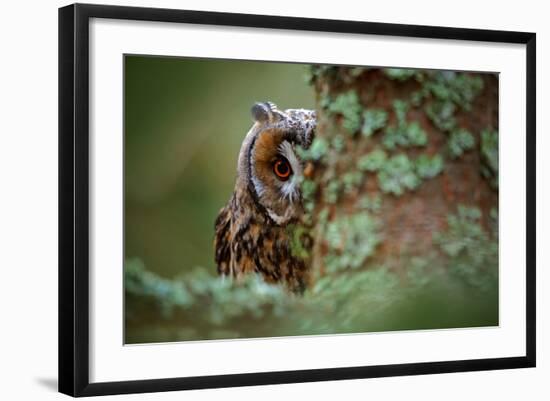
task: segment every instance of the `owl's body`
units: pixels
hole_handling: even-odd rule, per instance
[[[258,103],[253,107],[252,112],[255,122],[243,141],[240,152],[237,169],[237,178],[234,192],[226,206],[221,210],[215,224],[215,259],[220,274],[238,279],[248,273],[261,274],[266,281],[271,283],[280,282],[285,283],[291,291],[302,292],[307,284],[308,278],[308,268],[302,259],[292,256],[288,225],[298,220],[302,214],[301,197],[299,184],[302,177],[302,165],[295,151],[296,144],[308,149],[311,143],[315,127],[315,113],[309,110],[295,109],[279,111],[273,103]]]

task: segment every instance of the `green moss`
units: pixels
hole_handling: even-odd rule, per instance
[[[223,279],[213,274],[214,269],[197,269],[190,274],[167,281],[134,261],[127,261],[125,268],[126,343],[135,343],[237,338],[273,337],[278,336],[370,332],[380,331],[488,326],[498,324],[498,291],[491,293],[470,285],[462,286],[457,280],[449,281],[448,276],[439,274],[449,270],[444,266],[434,270],[434,259],[408,257],[407,286],[401,278],[385,266],[369,264],[368,256],[364,264],[367,268],[343,268],[320,276],[302,296],[292,296],[280,286],[269,285],[253,274],[245,276],[242,281],[236,282],[227,277]],[[193,301],[183,303],[171,297],[183,288],[193,294]],[[165,303],[172,305],[169,314],[165,314],[159,306]],[[160,279],[164,291],[156,291]],[[139,265],[135,270],[130,264]]]
[[[363,122],[361,130],[362,135],[368,137],[372,135],[376,131],[383,128],[387,122],[388,114],[385,110],[381,109],[368,109],[363,114]]]
[[[186,310],[193,311],[197,323],[201,320],[213,326],[220,325],[237,316],[248,315],[252,318],[260,319],[269,308],[284,308],[287,304],[288,295],[282,287],[268,284],[256,275],[249,275],[238,285],[228,280],[221,280],[204,268],[196,268],[191,272],[174,280],[162,278],[153,273],[146,270],[142,262],[138,259],[130,259],[125,262],[124,275],[125,291],[127,296],[144,298],[153,300],[159,308],[164,319],[170,318],[175,310]],[[246,303],[242,301],[248,299]],[[206,298],[209,302],[205,303]]]
[[[311,214],[315,207],[315,196],[317,192],[317,184],[313,181],[306,178],[300,183],[300,187],[302,195],[302,204],[304,209],[305,215],[303,219],[305,223],[309,223],[312,217]]]
[[[313,295],[324,295],[328,298],[336,296],[335,290],[339,288],[344,289],[344,293],[350,294],[358,290],[369,294],[373,294],[378,291],[383,292],[387,290],[399,290],[399,281],[396,276],[383,267],[378,267],[370,270],[359,272],[355,272],[351,274],[342,274],[335,276],[326,276],[317,281],[311,292]],[[375,291],[365,291],[366,287]],[[375,296],[380,297],[380,292]]]
[[[456,213],[447,217],[448,228],[446,232],[435,234],[434,240],[441,250],[449,259],[449,268],[451,273],[462,280],[468,285],[485,290],[494,290],[498,283],[498,240],[489,236],[484,230],[481,224],[482,213],[479,209],[460,205]]]
[[[406,124],[407,120],[407,114],[410,107],[409,103],[406,101],[398,99],[397,99],[393,101],[393,107],[396,117],[398,126],[402,126]]]
[[[365,155],[359,158],[357,162],[357,168],[362,171],[366,171],[373,172],[380,170],[386,161],[387,159],[387,155],[385,151],[380,149],[376,149]]]
[[[331,145],[334,150],[339,153],[343,151],[345,147],[345,138],[341,134],[337,134],[332,138],[331,143]]]
[[[301,159],[305,161],[321,161],[327,154],[329,150],[329,143],[326,138],[320,137],[315,137],[312,143],[308,149],[305,149],[300,146],[296,146],[296,150]]]
[[[380,189],[385,193],[389,193],[398,196],[403,194],[407,190],[414,190],[420,185],[421,181],[415,171],[415,164],[404,154],[400,154],[392,157],[385,163],[378,173],[378,180]]]
[[[335,204],[338,200],[340,194],[341,186],[340,182],[336,180],[331,180],[327,185],[323,193],[325,202],[329,204]]]
[[[128,259],[125,264],[125,292],[139,296],[158,298],[159,302],[159,307],[165,317],[170,315],[174,307],[190,307],[195,301],[195,295],[193,289],[187,287],[182,285],[173,285],[171,281],[160,277],[152,273],[145,270],[145,266],[140,259]]]
[[[328,208],[326,207],[325,207],[318,213],[317,218],[317,223],[319,228],[323,229],[328,221],[328,219],[330,212]]]
[[[499,213],[497,208],[493,207],[490,211],[489,216],[489,223],[493,239],[494,238],[498,238],[499,226]]]
[[[473,101],[483,88],[483,80],[480,76],[467,73],[463,73],[450,71],[434,71],[429,74],[429,79],[423,84],[431,93],[434,97],[442,101],[449,101],[459,106],[465,110],[470,110]]]
[[[409,103],[401,100],[394,100],[393,106],[397,122],[398,123],[387,128],[382,142],[385,147],[390,150],[394,150],[399,146],[405,147],[418,146],[424,146],[427,144],[428,138],[426,133],[417,121],[407,122],[407,114],[410,106]]]
[[[317,190],[317,184],[315,181],[305,178],[307,179],[303,179],[300,186],[302,194],[302,199],[307,201],[312,200],[313,200]]]
[[[427,136],[426,132],[422,129],[420,125],[417,121],[413,121],[407,125],[406,130],[406,138],[409,146],[425,146],[427,143]]]
[[[348,194],[353,193],[361,184],[363,180],[363,174],[359,171],[350,171],[345,173],[342,177],[342,181],[345,193]]]
[[[381,195],[375,194],[377,195],[368,196],[370,195],[365,195],[361,198],[359,199],[358,204],[358,208],[362,210],[365,210],[372,213],[377,213],[380,211],[382,204],[382,200],[380,196]]]
[[[320,107],[324,110],[328,110],[329,107],[332,101],[331,97],[326,93],[324,92],[319,95],[319,103]]]
[[[306,244],[311,243],[305,238],[309,236],[309,230],[304,226],[300,224],[289,224],[286,230],[289,235],[291,252],[294,257],[301,259],[305,259],[309,258],[310,254],[310,250]]]
[[[415,163],[416,171],[419,177],[425,179],[429,179],[434,177],[438,175],[442,171],[444,167],[444,163],[443,159],[441,155],[434,155],[432,158],[427,155],[421,155],[416,159]]]
[[[442,131],[449,131],[453,129],[456,125],[456,120],[454,115],[456,110],[456,106],[450,101],[434,101],[427,105],[425,109],[426,114],[435,126]]]
[[[422,100],[431,96],[432,100],[425,108],[426,114],[437,128],[443,131],[450,131],[456,128],[456,124],[455,113],[458,107],[467,111],[471,110],[472,104],[483,88],[483,79],[478,76],[465,73],[459,73],[451,71],[432,71],[426,74],[426,78],[421,89],[413,94],[415,104],[419,106]]]
[[[361,116],[362,108],[357,94],[353,89],[337,96],[329,105],[328,109],[330,113],[343,116],[342,127],[352,135],[356,133],[361,128]]]
[[[338,71],[338,66],[322,65],[310,65],[307,69],[305,75],[305,79],[306,83],[311,84],[315,83],[318,79],[323,78],[336,78]]]
[[[402,81],[402,82],[414,77],[418,76],[422,73],[417,70],[413,69],[395,68],[385,68],[381,71],[389,78],[393,80]]]
[[[359,159],[358,164],[358,168],[371,172],[378,171],[378,181],[380,189],[385,193],[390,193],[397,196],[401,195],[408,190],[413,190],[417,188],[421,185],[423,179],[429,179],[435,177],[443,170],[444,164],[443,159],[439,154],[432,157],[425,155],[421,155],[414,161],[404,154],[399,154],[387,159],[385,151],[375,150]]]
[[[498,132],[487,129],[482,131],[481,136],[481,154],[482,160],[481,171],[483,176],[488,179],[493,188],[498,188],[499,176],[498,139]]]
[[[410,98],[410,103],[415,107],[419,107],[427,96],[429,95],[429,91],[426,88],[422,87],[421,89],[412,92]]]
[[[356,78],[360,76],[365,72],[369,70],[369,68],[367,67],[352,67],[348,69],[348,73],[352,78]]]
[[[475,139],[473,135],[468,131],[464,129],[459,129],[452,131],[450,136],[448,140],[448,147],[452,158],[457,158],[467,151],[473,149],[475,145]]]
[[[378,233],[378,223],[368,212],[361,212],[351,215],[347,215],[339,217],[327,224],[324,239],[325,237],[328,249],[328,253],[324,258],[325,265],[328,272],[334,272],[347,269],[356,269],[363,266],[368,257],[374,253],[376,247],[382,239]]]

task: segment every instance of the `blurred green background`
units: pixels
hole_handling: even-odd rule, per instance
[[[254,102],[270,100],[283,108],[314,108],[314,93],[312,87],[305,84],[306,66],[297,64],[133,56],[125,57],[125,257],[142,259],[147,268],[165,277],[172,277],[196,266],[208,267],[215,271],[212,247],[214,221],[220,208],[226,203],[232,193],[236,172],[237,157],[242,140],[252,124],[250,109]]]

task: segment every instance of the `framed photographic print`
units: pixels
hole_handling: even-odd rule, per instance
[[[224,13],[77,4],[59,9],[59,391],[74,396],[83,396],[529,367],[535,366],[535,33],[530,33]]]

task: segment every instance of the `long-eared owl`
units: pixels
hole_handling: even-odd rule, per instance
[[[215,258],[219,274],[237,279],[248,273],[259,273],[268,283],[284,282],[292,292],[302,292],[308,283],[308,268],[302,259],[293,256],[287,226],[292,223],[298,221],[302,213],[300,183],[303,172],[303,166],[296,151],[298,145],[307,149],[312,141],[316,125],[315,111],[302,109],[279,110],[275,104],[268,102],[255,104],[252,108],[254,123],[246,135],[240,149],[237,166],[237,176],[234,191],[228,203],[221,210],[215,222]]]

